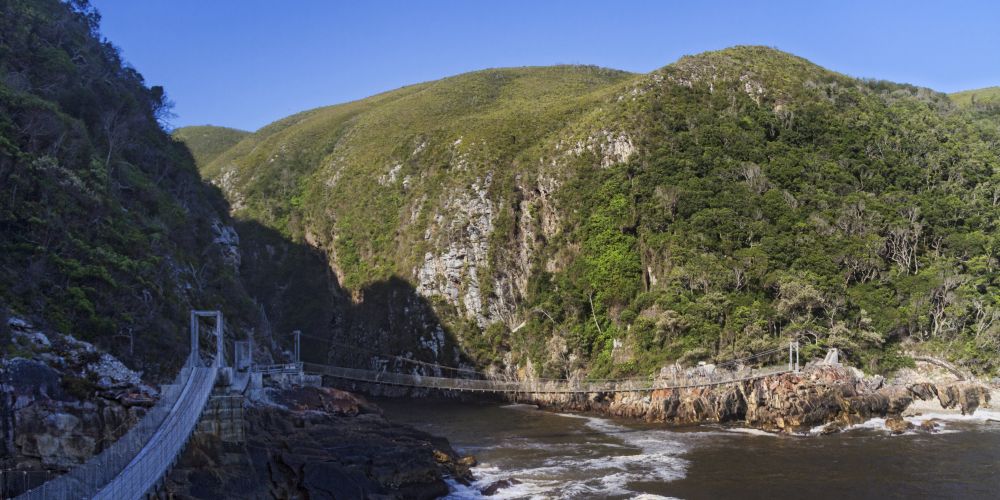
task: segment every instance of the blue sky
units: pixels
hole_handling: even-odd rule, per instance
[[[90,0],[102,12],[102,31],[151,84],[164,85],[175,104],[173,126],[212,124],[253,130],[290,114],[310,108],[358,99],[381,91],[482,68],[569,63],[597,65],[644,73],[670,63],[682,56],[739,44],[767,44],[807,58],[816,63],[845,74],[911,83],[949,92],[1000,84],[1000,2],[840,1],[662,1],[438,1],[190,0]]]

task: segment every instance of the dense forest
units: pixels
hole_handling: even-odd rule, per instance
[[[582,370],[593,376],[646,374],[670,362],[690,363],[758,352],[791,340],[803,342],[807,356],[835,346],[864,369],[884,373],[912,363],[911,354],[925,352],[946,356],[977,372],[995,372],[1000,344],[998,263],[1000,207],[1000,112],[988,104],[958,106],[948,95],[905,84],[851,78],[767,47],[736,47],[684,58],[653,73],[638,75],[591,67],[568,66],[488,70],[407,87],[356,102],[303,112],[260,129],[200,168],[228,197],[237,213],[325,251],[343,284],[362,301],[366,285],[395,276],[429,299],[457,344],[480,365],[534,370],[535,374],[564,375]],[[417,355],[438,356],[415,343]]]

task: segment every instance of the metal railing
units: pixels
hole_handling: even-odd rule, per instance
[[[152,490],[174,464],[195,426],[215,383],[218,368],[205,366],[192,355],[172,384],[163,386],[160,400],[128,432],[99,454],[65,474],[43,484],[17,497],[26,500],[44,499],[63,500],[87,498],[100,498],[117,499],[140,498]]]
[[[261,373],[265,375],[270,375],[286,373],[291,374],[301,373],[303,365],[303,362],[294,362],[292,363],[265,365],[254,365],[252,370],[257,373]]]

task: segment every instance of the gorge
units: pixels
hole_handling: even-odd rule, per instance
[[[212,125],[170,128],[167,90],[147,82],[100,32],[100,14],[84,0],[8,0],[0,5],[0,494],[12,497],[57,477],[110,448],[152,412],[188,359],[191,310],[219,311],[222,337],[200,336],[201,363],[237,369],[236,341],[246,348],[246,377],[261,367],[289,365],[298,377],[267,377],[232,395],[221,380],[183,452],[153,492],[163,497],[390,498],[661,495],[699,497],[740,491],[726,481],[702,491],[691,485],[733,465],[724,449],[746,459],[765,438],[762,463],[741,465],[747,475],[782,467],[780,492],[791,495],[809,469],[793,455],[867,463],[858,456],[917,457],[931,479],[886,466],[888,477],[911,481],[895,494],[987,496],[996,486],[1000,429],[990,403],[1000,385],[1000,115],[995,88],[949,94],[914,85],[850,77],[772,47],[743,45],[691,55],[644,74],[579,64],[487,69],[398,88],[359,100],[299,112],[251,132]],[[471,392],[379,384],[342,376],[344,370],[421,380],[487,381],[537,389]],[[846,485],[828,477],[831,495],[868,496],[860,466]],[[974,450],[934,470],[934,448]],[[783,365],[789,344],[802,356],[802,370],[763,371]],[[983,465],[966,481],[953,479],[962,466]],[[638,382],[649,386],[603,391],[599,385]],[[543,391],[546,385],[594,390]]]

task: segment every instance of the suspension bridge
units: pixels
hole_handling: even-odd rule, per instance
[[[100,453],[67,473],[46,482],[16,497],[23,500],[120,499],[139,499],[155,494],[177,461],[195,429],[210,398],[243,393],[249,387],[259,387],[263,376],[291,375],[301,377],[308,374],[361,383],[450,391],[507,394],[516,398],[518,394],[574,394],[636,392],[713,386],[741,382],[799,370],[798,343],[790,343],[787,348],[788,359],[771,365],[760,365],[783,355],[785,348],[773,349],[747,357],[685,371],[674,370],[653,377],[607,380],[565,379],[536,379],[526,380],[403,359],[414,363],[452,370],[463,375],[448,377],[386,371],[384,363],[379,369],[361,369],[300,362],[298,331],[295,337],[294,362],[274,365],[256,365],[252,362],[253,340],[235,342],[232,367],[226,365],[223,341],[223,317],[219,311],[191,311],[191,352],[173,382],[162,387],[159,400],[128,432]],[[200,355],[200,318],[214,319],[215,356],[207,363]]]
[[[583,378],[559,379],[525,379],[499,374],[485,374],[468,370],[460,370],[471,372],[464,377],[430,376],[418,373],[406,373],[390,372],[383,368],[378,370],[350,368],[311,363],[303,363],[304,372],[353,382],[448,391],[511,394],[581,394],[635,392],[649,392],[658,390],[706,387],[740,382],[797,371],[798,367],[798,345],[793,343],[788,346],[789,363],[760,367],[753,366],[759,360],[773,358],[775,354],[784,353],[784,348],[770,350],[751,356],[715,365],[706,365],[687,371],[676,370],[648,377],[618,379],[590,380]]]

